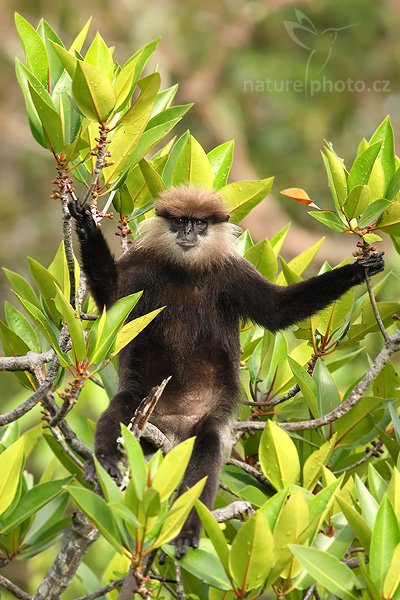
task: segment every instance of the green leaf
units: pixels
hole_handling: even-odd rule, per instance
[[[166,136],[181,119],[181,117],[177,118],[145,131],[140,136],[136,146],[132,151],[127,162],[125,169],[129,169],[134,165],[142,158],[157,144]]]
[[[354,162],[349,172],[348,179],[348,187],[350,191],[355,187],[359,185],[367,185],[374,165],[382,146],[382,142],[380,141],[371,145],[358,156]]]
[[[338,407],[341,401],[339,391],[328,369],[323,361],[317,361],[317,363],[313,374],[313,378],[316,384],[317,396],[317,404],[319,412],[319,417],[326,414],[335,408]]]
[[[78,61],[76,57],[70,51],[66,50],[63,46],[55,42],[51,42],[53,48],[55,53],[62,64],[64,68],[68,73],[71,79],[74,77],[75,72]]]
[[[157,538],[152,544],[152,548],[157,548],[176,537],[182,527],[195,503],[202,491],[206,482],[206,478],[203,478],[187,491],[183,494],[173,503],[162,524],[161,530]]]
[[[120,351],[123,348],[142,332],[148,325],[165,307],[162,307],[126,323],[119,331],[117,335],[114,348],[111,355],[113,357],[117,355]]]
[[[172,175],[175,168],[176,163],[181,153],[183,148],[186,144],[190,137],[189,131],[185,131],[179,139],[175,143],[168,157],[163,173],[163,179],[166,185],[167,186],[171,185]]]
[[[105,123],[115,107],[116,99],[112,85],[108,77],[102,71],[83,61],[78,61],[72,81],[72,90],[75,101],[79,109],[89,120],[101,123]]]
[[[327,553],[316,548],[310,548],[299,545],[291,544],[290,548],[293,554],[300,563],[318,583],[342,600],[354,600],[359,597],[356,588],[357,579],[353,571],[338,559]]]
[[[68,355],[60,350],[57,338],[53,329],[46,315],[27,300],[24,299],[17,294],[17,296],[27,312],[31,317],[52,348],[56,351],[59,361],[61,366],[66,367],[69,363],[69,359]]]
[[[61,46],[63,46],[62,42],[58,36],[48,23],[43,19],[41,19],[38,26],[37,31],[45,45],[49,67],[49,78],[50,92],[52,92],[56,84],[63,72],[63,66],[56,53],[55,52],[51,42],[55,42]]]
[[[298,568],[293,566],[293,558],[289,548],[289,543],[300,542],[305,542],[310,535],[306,532],[305,537],[303,533],[306,530],[310,520],[308,507],[303,490],[295,486],[292,493],[280,512],[273,532],[275,551],[274,567],[270,576],[270,582],[275,581],[278,576],[287,578],[291,575],[295,575]]]
[[[270,241],[266,238],[252,247],[245,253],[244,257],[255,266],[260,273],[266,278],[271,281],[274,281],[278,270],[278,265],[276,257]]]
[[[213,179],[213,188],[218,189],[226,185],[229,175],[233,159],[234,143],[233,139],[216,147],[207,154],[211,168]]]
[[[393,201],[383,213],[377,224],[377,228],[385,231],[385,233],[396,236],[400,236],[400,201]]]
[[[334,422],[334,429],[338,435],[338,444],[347,445],[357,442],[364,434],[371,430],[371,424],[374,412],[382,408],[382,398],[365,396],[361,398],[355,406],[347,413]]]
[[[379,157],[378,157],[373,166],[368,182],[368,187],[370,191],[371,202],[384,197],[385,189],[385,176],[382,164]]]
[[[190,548],[183,558],[179,559],[179,564],[184,570],[193,575],[201,581],[213,587],[209,589],[209,598],[211,592],[216,591],[215,588],[219,590],[224,590],[220,600],[227,600],[227,594],[231,589],[231,585],[222,565],[219,560],[209,540],[201,538],[199,548],[195,549]],[[176,550],[175,546],[170,545],[166,545],[162,548],[168,556],[175,561],[175,554]]]
[[[59,154],[62,150],[64,146],[64,142],[61,119],[55,108],[48,105],[29,83],[28,84],[33,103],[36,109],[50,150],[55,154]]]
[[[117,75],[116,80],[114,84],[114,90],[116,97],[116,110],[120,109],[120,108],[128,99],[133,92],[134,79],[136,71],[137,62],[131,61],[127,62]]]
[[[231,215],[231,219],[235,222],[239,222],[256,206],[262,201],[271,190],[274,179],[275,178],[271,177],[266,179],[255,181],[245,181],[235,182],[222,187],[219,191],[224,199],[227,207]]]
[[[16,11],[15,16],[15,22],[19,37],[26,56],[28,70],[29,68],[45,88],[47,86],[48,62],[46,48],[40,36],[31,24],[18,13]]]
[[[337,436],[335,434],[330,440],[325,443],[317,450],[312,453],[307,459],[304,464],[303,471],[303,487],[313,492],[313,490],[320,476],[322,468],[327,462],[331,455],[334,448]]]
[[[320,211],[308,211],[308,214],[325,225],[330,229],[334,231],[338,231],[341,232],[345,231],[346,227],[341,220],[337,214],[327,210],[322,210]]]
[[[96,526],[104,537],[117,551],[126,554],[124,544],[119,531],[118,522],[118,518],[114,517],[113,511],[108,505],[105,500],[90,490],[74,486],[67,486],[66,489],[74,501]]]
[[[382,198],[377,200],[370,204],[362,214],[358,222],[358,227],[361,229],[370,225],[376,221],[384,211],[390,204],[390,200],[382,199]]]
[[[90,17],[87,21],[82,29],[78,34],[71,45],[69,51],[72,55],[76,50],[76,52],[80,52],[86,39],[87,33],[89,29],[91,23],[92,17]]]
[[[300,474],[300,465],[296,446],[288,434],[272,420],[268,420],[261,436],[259,452],[259,458],[262,470],[276,490],[281,490],[289,484],[293,484],[298,482]]]
[[[131,311],[137,303],[143,292],[139,292],[127,296],[117,300],[105,314],[105,316],[97,320],[92,328],[87,340],[88,352],[88,361],[95,364],[106,357],[115,340],[119,330]]]
[[[127,167],[133,165],[132,153],[138,144],[139,138],[143,143],[143,138],[142,134],[149,119],[156,96],[160,86],[160,77],[159,73],[154,73],[138,82],[141,92],[135,103],[125,114],[121,120],[120,124],[113,137],[109,149],[112,153],[114,164],[104,169],[103,172],[105,180],[108,183],[115,181]],[[141,159],[147,151],[146,149],[143,154],[137,160]]]
[[[315,257],[319,250],[325,240],[325,237],[322,237],[321,239],[298,255],[289,262],[288,265],[297,275],[301,275],[311,263]],[[277,283],[280,281],[278,276]]]
[[[400,190],[400,168],[398,168],[394,174],[389,184],[386,194],[386,198],[391,201],[395,199],[397,196]]]
[[[369,565],[371,578],[380,591],[381,591],[395,550],[400,541],[400,532],[397,519],[389,499],[386,496],[382,501],[378,510],[372,535],[369,556],[370,561]]]
[[[139,167],[141,171],[149,189],[153,197],[157,197],[165,188],[165,185],[161,177],[150,163],[143,158],[139,163]]]
[[[276,493],[270,498],[259,508],[259,512],[263,515],[267,522],[271,530],[274,531],[275,526],[281,512],[286,502],[289,493],[288,488],[284,488],[284,489]]]
[[[109,474],[106,470],[101,464],[98,460],[94,454],[93,458],[96,470],[98,480],[100,484],[105,500],[109,503],[113,501],[118,502],[122,502],[122,494],[113,478]]]
[[[48,145],[44,134],[41,122],[39,118],[30,93],[28,85],[30,83],[34,80],[38,90],[42,90],[43,94],[47,94],[47,90],[42,85],[38,79],[29,71],[26,68],[17,58],[15,61],[16,75],[23,94],[30,128],[34,139],[43,147],[47,149]]]
[[[0,320],[0,340],[2,344],[4,353],[7,356],[21,356],[25,355],[29,352],[29,348],[25,342],[11,329],[9,328]],[[35,389],[36,383],[34,375],[26,371],[24,372],[16,372],[15,374],[18,380],[26,387],[30,390]]]
[[[344,499],[337,495],[336,500],[340,507],[347,521],[355,534],[367,552],[368,552],[370,546],[371,536],[371,530],[370,528],[362,516],[348,503]]]
[[[270,529],[264,517],[260,512],[256,512],[254,516],[244,523],[234,539],[231,548],[229,555],[229,570],[232,576],[240,590],[247,591],[261,587],[268,576],[274,561],[274,540]]]
[[[45,431],[43,433],[43,437],[54,455],[67,471],[76,477],[79,482],[86,487],[92,487],[83,476],[83,472],[69,454],[64,450],[51,433]]]
[[[178,445],[167,453],[155,475],[152,483],[152,487],[159,492],[161,501],[162,502],[169,498],[180,482],[183,477],[189,462],[193,449],[195,438],[191,437]]]
[[[128,461],[131,473],[132,480],[136,495],[139,500],[143,500],[143,496],[146,486],[148,469],[145,460],[142,448],[139,442],[135,436],[125,425],[121,424],[121,429],[124,442],[124,446]]]
[[[57,282],[53,275],[42,265],[34,259],[28,256],[28,266],[35,283],[44,301],[45,308],[52,320],[57,326],[60,322],[60,314],[55,305],[55,299],[58,289]]]
[[[18,293],[22,298],[26,299],[38,308],[40,309],[40,303],[33,289],[29,283],[21,276],[17,273],[9,270],[3,267],[4,272],[14,291]]]
[[[270,241],[274,251],[275,255],[278,257],[289,230],[291,223],[289,223],[283,227],[280,231],[278,231]]]
[[[383,590],[383,596],[386,598],[399,598],[394,594],[399,591],[400,581],[400,542],[396,548],[391,559],[390,564],[384,579]]]
[[[69,484],[73,477],[68,478],[42,483],[32,488],[21,498],[17,507],[9,517],[2,524],[0,528],[0,534],[3,535],[9,532],[56,497],[63,491],[63,486]]]
[[[373,530],[379,506],[378,504],[369,491],[358,475],[355,475],[355,486],[357,494],[361,507],[362,511],[362,515],[369,526]]]
[[[67,323],[69,333],[71,337],[72,347],[75,358],[77,362],[82,363],[86,357],[86,346],[84,336],[82,323],[79,316],[75,310],[74,310],[69,302],[60,289],[58,289],[56,295],[56,307],[62,315],[63,319]]]
[[[114,72],[114,63],[111,52],[105,43],[99,32],[97,32],[86,54],[84,62],[91,65],[106,75],[111,82]]]
[[[348,220],[349,221],[360,216],[366,209],[370,201],[370,191],[368,185],[359,185],[354,187],[348,195],[345,201],[343,208],[344,211]]]
[[[8,325],[12,331],[22,339],[31,351],[39,353],[42,352],[42,347],[36,332],[25,316],[6,300],[5,305],[5,312]]]
[[[380,156],[380,160],[383,168],[385,181],[386,182],[385,189],[387,190],[390,182],[395,172],[395,160],[394,137],[390,116],[387,116],[378,127],[369,141],[370,145],[378,142],[382,142],[382,148]]]
[[[0,515],[2,515],[11,504],[17,491],[23,466],[24,458],[24,443],[23,438],[20,438],[0,454]]]
[[[196,510],[200,518],[208,537],[212,543],[217,554],[226,572],[229,572],[228,560],[229,558],[229,547],[222,531],[211,512],[199,499],[195,505]]]
[[[340,206],[344,206],[343,205],[347,196],[347,179],[346,174],[342,160],[337,157],[335,153],[330,150],[329,148],[325,148],[325,150],[327,161],[327,169],[329,168],[330,175],[336,197]]]
[[[175,166],[172,176],[172,185],[176,186],[181,184],[185,184],[189,183],[196,186],[204,188],[211,189],[213,184],[211,167],[206,154],[204,150],[197,140],[191,135],[183,147]]]

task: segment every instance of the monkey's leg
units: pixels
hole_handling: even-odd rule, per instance
[[[120,424],[128,424],[133,415],[137,405],[131,393],[126,391],[121,391],[113,397],[108,408],[102,413],[97,424],[95,435],[95,453],[96,457],[109,474],[120,484],[122,478],[118,465],[121,455],[118,449],[117,440],[121,435]],[[85,469],[86,475],[92,480],[95,472],[93,463],[90,460]]]
[[[207,475],[207,480],[200,499],[208,508],[212,508],[218,486],[220,473],[224,459],[226,443],[226,434],[229,430],[228,424],[208,420],[204,422],[196,432],[196,439],[192,455],[181,488],[182,493]],[[173,540],[176,547],[176,558],[182,558],[190,547],[198,547],[201,528],[201,521],[193,508],[179,535]]]

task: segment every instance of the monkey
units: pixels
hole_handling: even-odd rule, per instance
[[[129,315],[130,320],[162,306],[166,307],[144,331],[119,353],[119,389],[98,421],[95,433],[95,455],[114,478],[119,479],[117,438],[120,434],[120,423],[128,424],[141,400],[165,378],[172,376],[150,419],[174,444],[196,435],[192,456],[184,477],[182,489],[186,489],[207,475],[206,484],[199,499],[212,509],[224,460],[230,449],[230,421],[240,401],[239,367],[240,363],[239,324],[241,319],[249,319],[272,332],[285,329],[326,307],[352,287],[364,281],[366,272],[371,276],[384,269],[383,251],[293,285],[279,286],[271,283],[235,250],[234,242],[241,229],[229,221],[230,216],[219,193],[190,185],[181,185],[162,192],[155,202],[155,216],[145,219],[131,248],[116,261],[103,235],[93,218],[89,206],[78,199],[69,203],[70,214],[75,218],[83,268],[92,295],[99,309],[108,308],[119,298],[144,289],[142,298]],[[189,547],[198,547],[201,528],[199,517],[194,508],[174,542],[177,558],[184,556]]]

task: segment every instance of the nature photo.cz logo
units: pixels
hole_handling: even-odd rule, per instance
[[[304,79],[284,79],[278,80],[269,78],[257,80],[244,80],[244,91],[259,92],[288,92],[292,91],[305,94],[306,98],[321,92],[390,92],[390,82],[386,80],[376,80],[369,82],[360,79],[356,80],[350,78],[333,80],[323,74],[332,56],[334,48],[343,32],[357,26],[359,24],[352,24],[341,27],[330,27],[320,31],[307,15],[295,8],[296,21],[284,21],[284,27],[291,40],[306,51],[307,56],[304,75]]]

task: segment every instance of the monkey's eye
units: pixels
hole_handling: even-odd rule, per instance
[[[173,218],[173,220],[172,220],[175,226],[180,227],[186,223],[186,219],[182,217],[175,217],[177,218]]]
[[[204,230],[207,226],[207,221],[200,219],[195,219],[194,222],[194,224],[197,230],[200,231]]]

